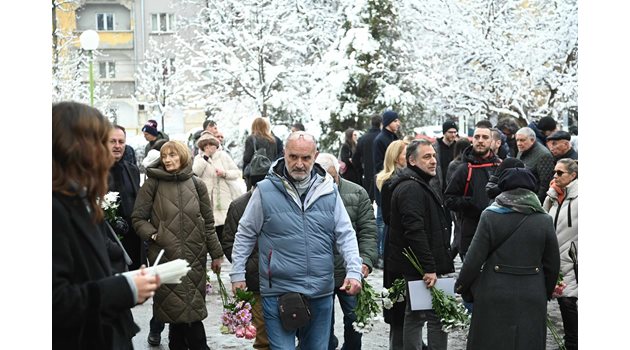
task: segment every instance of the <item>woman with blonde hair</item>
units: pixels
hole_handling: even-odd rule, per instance
[[[212,209],[206,186],[192,173],[192,160],[189,149],[180,141],[168,141],[160,149],[160,165],[146,169],[148,177],[139,191],[132,215],[132,224],[138,235],[149,243],[147,255],[150,263],[154,264],[160,250],[164,248],[164,254],[159,262],[166,262],[182,258],[188,262],[191,269],[181,280],[180,284],[164,284],[158,289],[154,298],[153,315],[159,321],[170,324],[169,331],[169,349],[207,349],[205,329],[202,321],[208,314],[205,301],[206,289],[206,258],[209,253],[212,258],[211,269],[219,273],[224,256],[215,231]]]
[[[407,144],[407,142],[400,140],[396,140],[389,145],[386,151],[384,158],[384,166],[383,170],[379,172],[376,176],[376,185],[378,190],[382,192],[383,185],[385,181],[392,177],[397,169],[401,169],[406,167],[405,153]]]
[[[389,226],[391,214],[391,201],[392,193],[389,186],[398,171],[406,167],[406,149],[408,142],[401,140],[396,140],[391,143],[386,150],[384,158],[383,170],[376,175],[376,185],[381,193],[382,201],[382,212],[384,224],[383,250],[383,280],[384,288],[390,288],[395,280],[403,277],[402,274],[392,272],[388,270],[387,262],[389,239]],[[390,324],[390,349],[397,349],[402,348],[403,325],[402,320],[404,319],[405,303],[395,303],[393,307],[389,310],[385,309],[384,314],[385,322]]]
[[[245,144],[245,149],[243,155],[243,175],[247,183],[247,190],[251,189],[251,184],[248,178],[253,175],[249,172],[248,167],[254,155],[257,151],[262,153],[273,162],[279,156],[277,146],[278,144],[276,139],[271,132],[271,126],[269,122],[266,118],[258,117],[252,122],[251,133],[246,139]],[[260,174],[252,174],[255,176]]]
[[[230,203],[244,192],[244,187],[241,178],[241,172],[230,156],[224,151],[219,149],[220,143],[218,139],[214,137],[208,132],[204,132],[197,141],[197,145],[199,152],[193,161],[193,173],[202,179],[207,188],[213,207],[214,222],[215,228],[219,241],[223,242],[222,236],[223,228]]]
[[[133,276],[115,275],[114,260],[122,260],[123,248],[119,248],[119,255],[113,257],[106,244],[115,239],[112,232],[105,231],[104,212],[100,205],[108,190],[108,175],[114,159],[108,145],[112,128],[111,123],[97,109],[75,102],[62,102],[52,106],[52,313],[52,349],[133,349],[131,338],[140,330],[133,320],[130,309],[151,297],[159,284],[159,278],[145,273],[143,269]]]

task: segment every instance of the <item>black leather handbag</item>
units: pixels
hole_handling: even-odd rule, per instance
[[[305,326],[310,322],[311,316],[307,299],[302,294],[294,292],[287,293],[279,297],[278,301],[278,305],[281,322],[284,329],[288,331],[292,331]]]

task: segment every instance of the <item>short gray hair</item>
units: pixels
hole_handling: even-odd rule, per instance
[[[534,131],[534,130],[529,127],[521,127],[516,133],[516,135],[520,135],[518,134],[524,135],[531,139],[536,139],[536,135]]]
[[[331,167],[334,167],[338,174],[339,172],[340,166],[339,162],[335,156],[329,153],[319,153],[316,159],[316,163],[320,164],[325,171],[329,171],[327,170]]]

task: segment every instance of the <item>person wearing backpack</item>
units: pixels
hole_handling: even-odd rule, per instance
[[[245,144],[245,149],[243,155],[243,176],[246,181],[248,192],[251,188],[250,176],[252,176],[251,171],[251,166],[248,167],[252,161],[256,153],[264,156],[271,161],[276,160],[278,155],[277,142],[273,134],[272,136],[270,123],[266,118],[258,117],[252,122],[251,133],[246,139]]]
[[[445,191],[445,205],[452,211],[460,212],[461,241],[458,248],[460,255],[463,260],[477,228],[482,211],[491,203],[485,189],[490,177],[496,170],[501,161],[492,151],[490,147],[492,140],[491,130],[484,126],[478,125],[474,132],[472,145],[464,150],[462,156],[463,162],[456,168],[450,181]]]
[[[207,349],[206,333],[202,320],[208,316],[205,299],[206,293],[206,266],[208,253],[212,257],[211,268],[214,272],[219,273],[223,259],[223,252],[215,231],[212,209],[207,189],[203,182],[192,173],[192,159],[189,148],[179,141],[168,141],[160,148],[160,165],[147,169],[147,179],[139,190],[131,217],[134,230],[142,239],[149,240],[147,256],[150,264],[155,265],[159,252],[163,249],[162,263],[178,259],[184,259],[189,263],[191,269],[178,284],[163,284],[156,291],[153,303],[153,314],[157,321],[169,324],[169,349]]]

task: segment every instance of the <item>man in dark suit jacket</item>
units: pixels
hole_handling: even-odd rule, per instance
[[[116,233],[122,238],[121,242],[132,261],[132,264],[128,266],[130,270],[138,269],[146,260],[141,238],[137,236],[131,224],[131,215],[138,190],[140,186],[140,174],[137,166],[124,160],[124,156],[126,140],[126,134],[125,129],[121,126],[115,125],[110,135],[110,149],[115,161],[109,172],[109,191],[115,192],[119,192],[119,206],[116,213],[123,219],[124,224],[116,225],[112,225]]]

